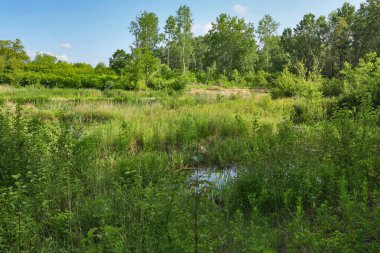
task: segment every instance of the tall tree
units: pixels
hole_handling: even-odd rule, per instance
[[[232,17],[226,14],[222,14],[217,18],[216,23],[212,23],[212,28],[206,36],[207,43],[209,47],[206,58],[208,62],[208,66],[215,64],[219,72],[226,72],[230,75],[234,69],[240,72],[252,71],[257,60],[257,45],[255,40],[254,27],[252,23],[247,23],[244,19],[236,17]]]
[[[192,35],[191,31],[192,23],[191,12],[189,7],[185,5],[181,5],[177,11],[177,14],[175,18],[176,24],[176,36],[179,44],[181,48],[181,54],[180,52],[181,57],[182,67],[182,73],[184,74],[186,73],[186,69],[190,61],[193,48],[191,43],[192,39]]]
[[[353,39],[352,38],[352,26],[354,19],[355,11],[355,7],[346,2],[342,7],[330,13],[329,18],[329,27],[328,44],[328,48],[326,52],[327,56],[327,61],[325,67],[325,73],[329,76],[333,76],[337,74],[342,69],[345,62],[351,62],[353,57],[352,56],[353,51],[352,48]]]
[[[191,70],[199,71],[203,71],[205,70],[205,66],[206,54],[208,50],[208,46],[206,43],[205,37],[203,36],[198,36],[193,38],[193,43],[194,51],[190,67]]]
[[[328,27],[325,16],[321,16],[317,19],[314,14],[308,13],[310,14],[306,14],[294,30],[295,41],[298,50],[295,50],[297,60],[302,62],[305,66],[307,71],[307,75],[317,67],[319,67],[322,65],[324,48],[328,31]]]
[[[160,59],[155,56],[154,53],[157,49],[158,45],[163,39],[163,35],[159,33],[158,21],[158,17],[154,13],[145,11],[136,17],[136,21],[132,21],[130,25],[130,32],[135,36],[134,48],[130,48],[132,52],[127,65],[127,71],[131,76],[135,82],[142,81],[147,81],[151,78],[158,72],[160,65]]]
[[[360,7],[356,13],[354,22],[353,27],[354,47],[355,51],[355,59],[357,63],[360,58],[364,57],[367,53],[372,52],[377,52],[378,55],[380,55],[380,0],[367,0],[366,2],[361,4]]]
[[[148,81],[155,76],[158,72],[160,68],[160,60],[154,55],[152,51],[147,48],[137,48],[132,51],[130,60],[127,65],[127,71],[135,82],[142,80],[143,81]]]
[[[29,60],[29,57],[25,51],[22,43],[21,40],[17,39],[15,41],[7,40],[0,40],[0,60],[2,67],[3,71],[6,71],[11,72],[16,70],[22,67],[23,63]]]
[[[275,49],[279,49],[279,39],[276,35],[278,27],[279,27],[279,23],[273,20],[273,18],[269,15],[265,15],[259,22],[257,32],[259,38],[261,49],[261,56],[264,56],[259,58],[265,58],[265,67],[267,71],[270,69],[271,54]]]
[[[136,17],[136,21],[132,21],[130,24],[130,32],[135,36],[134,47],[137,48],[146,48],[152,51],[156,49],[158,44],[162,41],[162,36],[159,32],[159,28],[158,24],[159,22],[158,18],[155,13],[144,11],[140,15]]]
[[[126,67],[131,57],[131,55],[127,54],[124,50],[120,49],[119,49],[111,56],[113,57],[109,58],[109,65],[111,69],[115,71],[118,75],[122,74]]]
[[[166,44],[167,56],[167,64],[170,68],[170,50],[171,48],[176,35],[176,21],[175,19],[171,14],[166,21],[165,28],[164,26]]]
[[[270,15],[266,14],[259,22],[259,26],[258,24],[257,32],[259,36],[260,43],[263,45],[265,45],[265,43],[266,39],[276,35],[279,25],[279,23],[274,20],[273,19]]]

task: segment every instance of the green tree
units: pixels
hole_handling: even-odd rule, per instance
[[[130,60],[131,56],[121,49],[119,49],[111,56],[113,57],[109,58],[109,65],[111,69],[115,71],[118,75],[122,74],[127,65]]]
[[[360,8],[357,10],[354,21],[353,26],[354,47],[355,53],[355,61],[358,62],[360,58],[364,57],[368,53],[373,52],[377,52],[378,55],[380,55],[380,0],[367,0],[366,2],[361,4]]]
[[[174,17],[173,16],[169,16],[167,20],[164,28],[165,32],[166,47],[167,55],[167,64],[170,68],[170,51],[174,40],[176,35],[176,21]]]
[[[307,75],[323,64],[323,55],[328,29],[326,18],[323,16],[316,18],[314,14],[308,13],[310,14],[306,14],[294,30],[295,44],[297,46],[297,50],[294,50],[293,53],[295,52],[297,61],[301,61],[305,66],[307,70]]]
[[[101,62],[99,62],[95,67],[95,72],[99,74],[114,74],[113,70],[105,65],[105,63]]]
[[[206,36],[207,43],[209,47],[206,58],[208,62],[208,66],[211,66],[215,63],[219,72],[226,72],[230,75],[235,69],[242,73],[253,70],[257,59],[257,45],[255,39],[253,24],[247,22],[243,19],[236,17],[232,17],[226,14],[222,14],[217,18],[216,23],[212,23],[212,28]]]
[[[192,24],[191,11],[189,7],[185,5],[181,5],[177,11],[177,14],[175,18],[176,24],[176,34],[177,42],[181,48],[180,55],[181,62],[182,66],[182,73],[184,74],[186,73],[186,69],[189,64],[193,50],[192,43],[192,35],[191,30]]]
[[[330,13],[329,18],[329,26],[328,45],[325,69],[325,73],[329,76],[334,76],[338,74],[340,70],[342,70],[345,62],[352,62],[353,47],[352,46],[353,41],[352,38],[352,26],[354,18],[355,12],[355,7],[348,3],[344,3],[342,7]]]
[[[206,44],[205,37],[203,36],[198,36],[193,38],[193,45],[194,51],[192,61],[190,67],[191,70],[200,71],[205,71],[206,54],[208,50],[208,45]]]
[[[29,60],[29,57],[25,51],[22,42],[18,39],[14,40],[16,41],[6,40],[0,40],[0,62],[0,70],[1,68],[4,70],[2,71],[11,72],[21,68],[25,62]],[[1,65],[3,66],[2,68]]]
[[[279,46],[281,41],[279,36],[277,36],[277,30],[279,26],[279,23],[273,20],[273,18],[269,15],[265,15],[259,22],[257,33],[259,38],[260,44],[260,53],[259,58],[260,65],[264,67],[266,71],[271,71],[282,70],[283,65],[287,64],[287,57],[283,49]]]
[[[48,54],[42,53],[37,53],[34,60],[31,63],[31,68],[35,71],[40,71],[45,72],[50,70],[55,69],[55,64],[56,64],[58,60],[57,57]]]
[[[127,65],[127,71],[135,82],[142,81],[148,81],[155,76],[159,72],[160,68],[160,60],[147,48],[137,48],[132,51],[131,58]]]
[[[135,48],[147,48],[152,51],[156,49],[158,44],[162,41],[162,36],[159,32],[159,27],[158,25],[159,21],[157,15],[152,12],[143,11],[140,15],[136,17],[136,21],[132,21],[130,24],[130,31],[135,38],[134,45]]]

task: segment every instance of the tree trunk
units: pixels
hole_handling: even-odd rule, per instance
[[[169,67],[170,69],[170,47],[169,45],[167,51],[168,49],[167,53],[168,51],[167,58],[167,64]]]
[[[186,73],[186,69],[185,58],[185,43],[184,41],[182,48],[182,56],[183,70],[183,75],[187,74]]]

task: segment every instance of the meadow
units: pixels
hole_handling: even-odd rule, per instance
[[[380,253],[380,0],[366,0],[354,5],[346,2],[323,17],[307,12],[297,24],[286,20],[312,8],[311,1],[294,9],[289,1],[249,1],[256,20],[256,10],[274,10],[273,5],[279,6],[287,24],[294,24],[279,33],[280,23],[267,14],[255,24],[235,11],[220,14],[213,20],[207,8],[207,31],[197,35],[192,32],[200,28],[199,18],[185,3],[169,16],[173,4],[115,1],[78,1],[64,4],[27,1],[0,5],[8,15],[0,16],[0,23],[6,28],[0,37],[0,252],[68,252],[199,253],[203,252],[306,253],[322,252],[341,253]],[[132,20],[129,12],[136,3],[144,9]],[[130,37],[124,37],[128,18]],[[103,36],[102,29],[116,34]],[[237,5],[242,11],[249,11],[248,7]],[[205,9],[204,0],[196,10]],[[29,15],[20,15],[21,6]],[[94,26],[94,17],[103,24]],[[223,0],[223,10],[230,9]],[[193,8],[197,1],[188,1]],[[147,6],[159,13],[147,11]],[[118,7],[126,3],[126,10]],[[113,52],[108,58],[103,54]]]
[[[285,98],[273,99],[270,94],[247,89],[234,93],[219,87],[199,87],[191,85],[182,92],[70,89],[0,86],[1,111],[0,115],[1,207],[0,251],[5,252],[376,252],[379,248],[379,148],[378,110],[373,107],[370,99],[362,99],[360,109],[335,108],[337,98]],[[236,167],[236,178],[225,182],[220,189],[212,182],[191,177],[195,170],[222,170]],[[218,196],[218,201],[209,196]]]

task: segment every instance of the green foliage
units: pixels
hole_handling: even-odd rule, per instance
[[[378,53],[379,4],[377,0],[367,0],[357,11],[347,3],[326,18],[307,13],[294,30],[287,28],[280,38],[276,34],[278,24],[268,15],[261,20],[257,32],[261,45],[256,44],[254,26],[243,19],[222,14],[206,35],[193,38],[191,32],[192,21],[190,8],[182,5],[174,16],[170,16],[165,25],[166,44],[158,48],[163,39],[159,32],[157,15],[143,11],[131,25],[131,31],[135,37],[135,47],[128,53],[118,49],[110,59],[110,68],[100,63],[95,68],[85,63],[70,63],[58,61],[54,56],[39,54],[30,62],[20,41],[0,41],[0,83],[14,86],[0,86],[0,252],[379,252],[380,216],[379,168],[380,64]],[[186,88],[198,82],[222,86],[263,87],[271,89],[271,96],[262,94],[241,96],[223,88],[199,89],[199,85]],[[200,170],[215,172],[230,168],[236,169],[236,177],[221,183],[195,177]]]
[[[331,97],[335,96],[336,97],[342,94],[343,92],[343,86],[344,86],[342,81],[338,79],[334,78],[333,79],[325,80],[324,81],[322,85],[322,94],[327,97]]]
[[[379,138],[378,120],[379,112],[373,108],[370,97],[362,99],[358,109],[335,110],[327,117],[325,104],[330,102],[316,93],[301,99],[271,99],[267,94],[245,99],[209,98],[194,97],[181,93],[111,90],[71,90],[1,87],[0,94],[5,100],[0,115],[0,251],[85,252],[193,252],[196,247],[199,251],[222,252],[248,251],[255,252],[353,251],[376,252],[379,247],[377,238],[379,230],[375,222],[378,217],[378,144]],[[218,189],[216,183],[190,179],[193,172],[190,168],[207,168],[215,166],[222,168],[236,166],[238,176]],[[12,109],[14,98],[38,95],[47,97],[45,102],[20,105]],[[48,109],[53,114],[52,118],[43,118],[35,112]],[[53,116],[57,110],[61,111],[58,117]],[[118,98],[120,105],[110,98]],[[302,113],[295,115],[297,107]]]
[[[109,65],[112,70],[119,75],[123,73],[130,59],[130,55],[125,52],[124,50],[118,49],[119,50],[115,51],[111,58],[109,60]]]
[[[229,75],[235,70],[242,72],[246,72],[253,69],[257,59],[256,50],[257,46],[255,40],[253,24],[247,23],[244,19],[240,19],[236,17],[232,17],[226,14],[222,14],[217,18],[216,23],[212,23],[212,28],[206,38],[209,48],[208,52],[206,54],[206,58],[209,66],[215,64],[219,73],[226,71]]]
[[[379,83],[380,69],[380,63],[379,59],[376,55],[376,53],[372,53],[365,56],[365,58],[359,60],[359,64],[355,67],[347,63],[340,73],[341,76],[337,79],[326,80],[322,87],[322,91],[325,96],[335,96],[339,97],[338,105],[342,107],[358,107],[363,96],[371,95],[376,108],[380,105],[380,87]]]
[[[24,47],[19,39],[14,40],[16,41],[6,40],[0,40],[0,73],[3,72],[13,72],[18,70],[22,68],[24,64],[24,62],[29,60],[29,58],[27,54],[24,49]]]
[[[312,94],[319,91],[320,85],[319,81],[314,81],[307,79],[301,75],[296,75],[292,73],[286,68],[283,72],[279,74],[277,78],[274,81],[274,86],[272,90],[271,94],[274,98],[283,97],[288,97],[297,96],[299,97],[304,96],[308,97],[313,95]]]
[[[127,66],[126,72],[131,76],[131,80],[135,82],[142,81],[148,81],[156,75],[157,75],[160,69],[160,60],[154,56],[154,54],[147,48],[137,48],[132,51],[131,60]]]
[[[156,48],[158,43],[162,42],[162,36],[159,32],[158,22],[158,18],[155,13],[151,12],[143,11],[140,15],[136,17],[136,21],[132,21],[130,24],[130,31],[135,38],[134,44],[135,48],[144,48],[148,49],[152,51]]]

